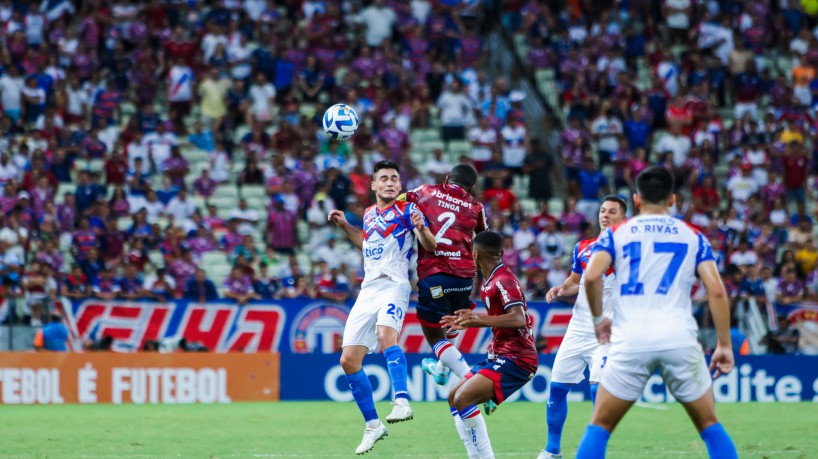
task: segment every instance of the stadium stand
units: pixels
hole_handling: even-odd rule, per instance
[[[306,1],[74,2],[59,0],[37,4],[7,3],[0,7],[3,118],[0,122],[0,246],[4,295],[21,299],[3,310],[3,320],[39,324],[56,296],[114,298],[200,298],[204,289],[197,267],[225,298],[336,298],[354,292],[361,275],[361,257],[325,221],[329,210],[342,209],[352,223],[360,220],[369,198],[369,170],[380,157],[400,160],[405,189],[441,179],[452,164],[469,161],[481,172],[480,196],[486,203],[492,226],[507,236],[505,260],[525,277],[530,298],[539,298],[568,274],[571,246],[579,239],[594,236],[596,205],[607,192],[630,198],[634,176],[649,164],[662,164],[676,174],[680,199],[673,213],[703,231],[715,246],[735,308],[741,330],[756,337],[779,329],[775,316],[807,301],[818,301],[816,206],[818,147],[815,141],[816,18],[799,9],[781,9],[798,2],[649,0],[597,1]],[[318,119],[325,108],[339,101],[355,107],[363,126],[350,141],[338,143],[321,138]],[[491,61],[504,49],[514,52],[514,77],[493,75]],[[499,20],[505,40],[487,54],[486,32]],[[552,116],[543,121],[531,111],[538,100],[550,105]]]

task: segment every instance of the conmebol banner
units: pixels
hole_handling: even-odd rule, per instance
[[[736,356],[736,369],[727,375],[721,376],[713,382],[716,402],[796,402],[805,401],[818,402],[818,357],[800,356]],[[281,355],[281,400],[319,400],[352,401],[353,397],[338,361],[340,355]],[[446,387],[436,385],[430,376],[424,374],[421,367],[421,359],[426,355],[407,355],[408,367],[408,390],[410,399],[417,401],[445,401],[450,390],[456,383],[453,378]],[[547,400],[554,355],[541,355],[539,361],[540,365],[534,379],[508,400],[523,400],[543,403]],[[391,396],[391,386],[388,371],[382,355],[372,354],[365,357],[364,368],[370,378],[376,400],[389,400]],[[652,403],[670,402],[674,400],[658,374],[653,374],[643,392],[642,401]],[[586,371],[586,380],[573,387],[568,400],[575,401],[590,400]],[[478,363],[486,355],[465,355],[468,363]]]

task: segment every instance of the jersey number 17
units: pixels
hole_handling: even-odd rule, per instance
[[[683,243],[658,242],[654,242],[653,247],[653,253],[669,253],[673,255],[663,275],[655,293],[662,295],[666,295],[676,278],[686,255],[688,250],[688,245]],[[629,274],[627,283],[621,285],[620,296],[644,295],[644,283],[639,282],[639,273],[642,254],[642,243],[638,241],[627,243],[623,248],[623,257],[629,259]]]

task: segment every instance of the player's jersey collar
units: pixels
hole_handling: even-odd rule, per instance
[[[486,278],[485,283],[488,283],[493,277],[497,271],[505,266],[503,262],[500,262],[491,272],[489,276]]]

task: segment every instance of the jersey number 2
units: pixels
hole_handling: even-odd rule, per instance
[[[456,215],[452,212],[444,212],[438,217],[438,221],[443,223],[443,225],[435,235],[435,241],[441,244],[452,245],[452,241],[450,239],[443,237],[446,231],[454,224],[456,219]]]
[[[677,276],[688,250],[688,245],[681,243],[671,243],[655,242],[653,248],[654,253],[671,253],[672,257],[666,271],[662,277],[655,293],[662,295],[666,295]],[[621,286],[620,295],[624,296],[633,295],[644,295],[644,283],[638,282],[640,269],[642,242],[631,242],[623,247],[623,257],[630,259],[628,282]]]

